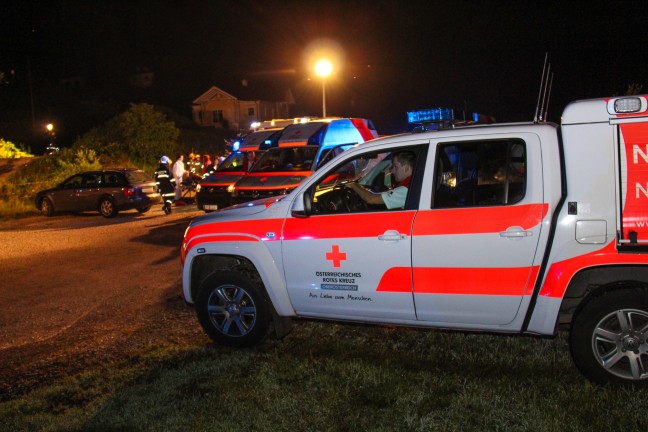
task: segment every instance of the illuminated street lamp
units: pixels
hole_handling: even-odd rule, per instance
[[[51,122],[46,125],[47,132],[49,137],[49,144],[46,149],[46,154],[54,154],[59,152],[59,148],[55,145],[55,137],[54,126]]]
[[[332,73],[333,67],[330,61],[326,60],[327,59],[322,59],[317,62],[315,66],[315,71],[318,75],[322,77],[322,107],[323,117],[326,117],[326,107],[325,84],[326,78]]]

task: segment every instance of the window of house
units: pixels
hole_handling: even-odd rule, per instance
[[[437,152],[436,170],[433,201],[435,208],[489,206],[514,204],[522,200],[526,191],[526,146],[522,139],[505,139],[446,143],[439,144]]]
[[[247,115],[249,116],[253,116],[255,115],[255,111],[254,107],[248,107],[247,110]]]
[[[216,123],[222,122],[224,118],[223,110],[214,110],[213,113],[213,122]]]

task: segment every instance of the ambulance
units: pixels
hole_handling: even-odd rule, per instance
[[[242,203],[265,197],[274,197],[288,193],[327,161],[342,152],[358,144],[379,137],[372,121],[358,118],[325,118],[287,126],[279,137],[278,146],[263,154],[248,174],[237,181],[232,190],[232,203]]]
[[[183,296],[196,307],[198,322],[213,340],[223,345],[246,346],[257,344],[269,334],[284,337],[295,317],[506,334],[552,336],[566,330],[574,365],[592,382],[648,387],[648,95],[578,100],[565,107],[560,125],[542,121],[450,127],[377,139],[341,153],[285,196],[266,198],[194,219],[186,231],[181,250]],[[397,207],[369,203],[354,191],[360,187],[373,194],[394,194],[399,187],[403,200]]]
[[[231,205],[231,187],[248,172],[257,153],[260,153],[276,145],[283,128],[262,128],[247,135],[240,140],[235,141],[231,152],[219,165],[215,171],[201,181],[196,188],[196,203],[199,210],[209,212],[224,208]],[[256,155],[250,158],[250,153]]]

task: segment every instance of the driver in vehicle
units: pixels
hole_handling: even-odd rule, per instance
[[[351,188],[365,203],[373,205],[384,205],[389,209],[393,209],[404,208],[407,195],[413,171],[415,159],[415,154],[411,151],[401,151],[394,154],[392,158],[392,164],[388,172],[392,174],[396,183],[393,189],[383,192],[375,193],[367,189],[363,186],[355,182],[347,183],[344,187]]]

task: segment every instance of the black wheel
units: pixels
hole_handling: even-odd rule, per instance
[[[50,199],[49,198],[45,198],[41,200],[40,207],[41,214],[48,217],[52,216],[54,213],[54,207]]]
[[[575,363],[582,373],[595,383],[604,384],[610,383],[648,387],[648,292],[641,289],[620,289],[607,292],[589,301],[574,319],[570,339],[571,353]]]
[[[262,287],[248,278],[236,272],[221,272],[207,278],[201,285],[196,301],[196,305],[198,320],[205,331],[215,342],[229,346],[248,347],[260,343],[268,334],[271,319],[269,303]]]
[[[144,213],[148,212],[151,208],[150,204],[149,206],[148,206],[137,208],[137,211],[140,213]]]
[[[117,210],[115,206],[114,201],[110,198],[106,197],[101,199],[99,203],[99,210],[102,216],[107,218],[111,218],[117,215]]]
[[[171,204],[167,203],[163,205],[163,210],[166,215],[168,215],[172,213],[172,209]]]

